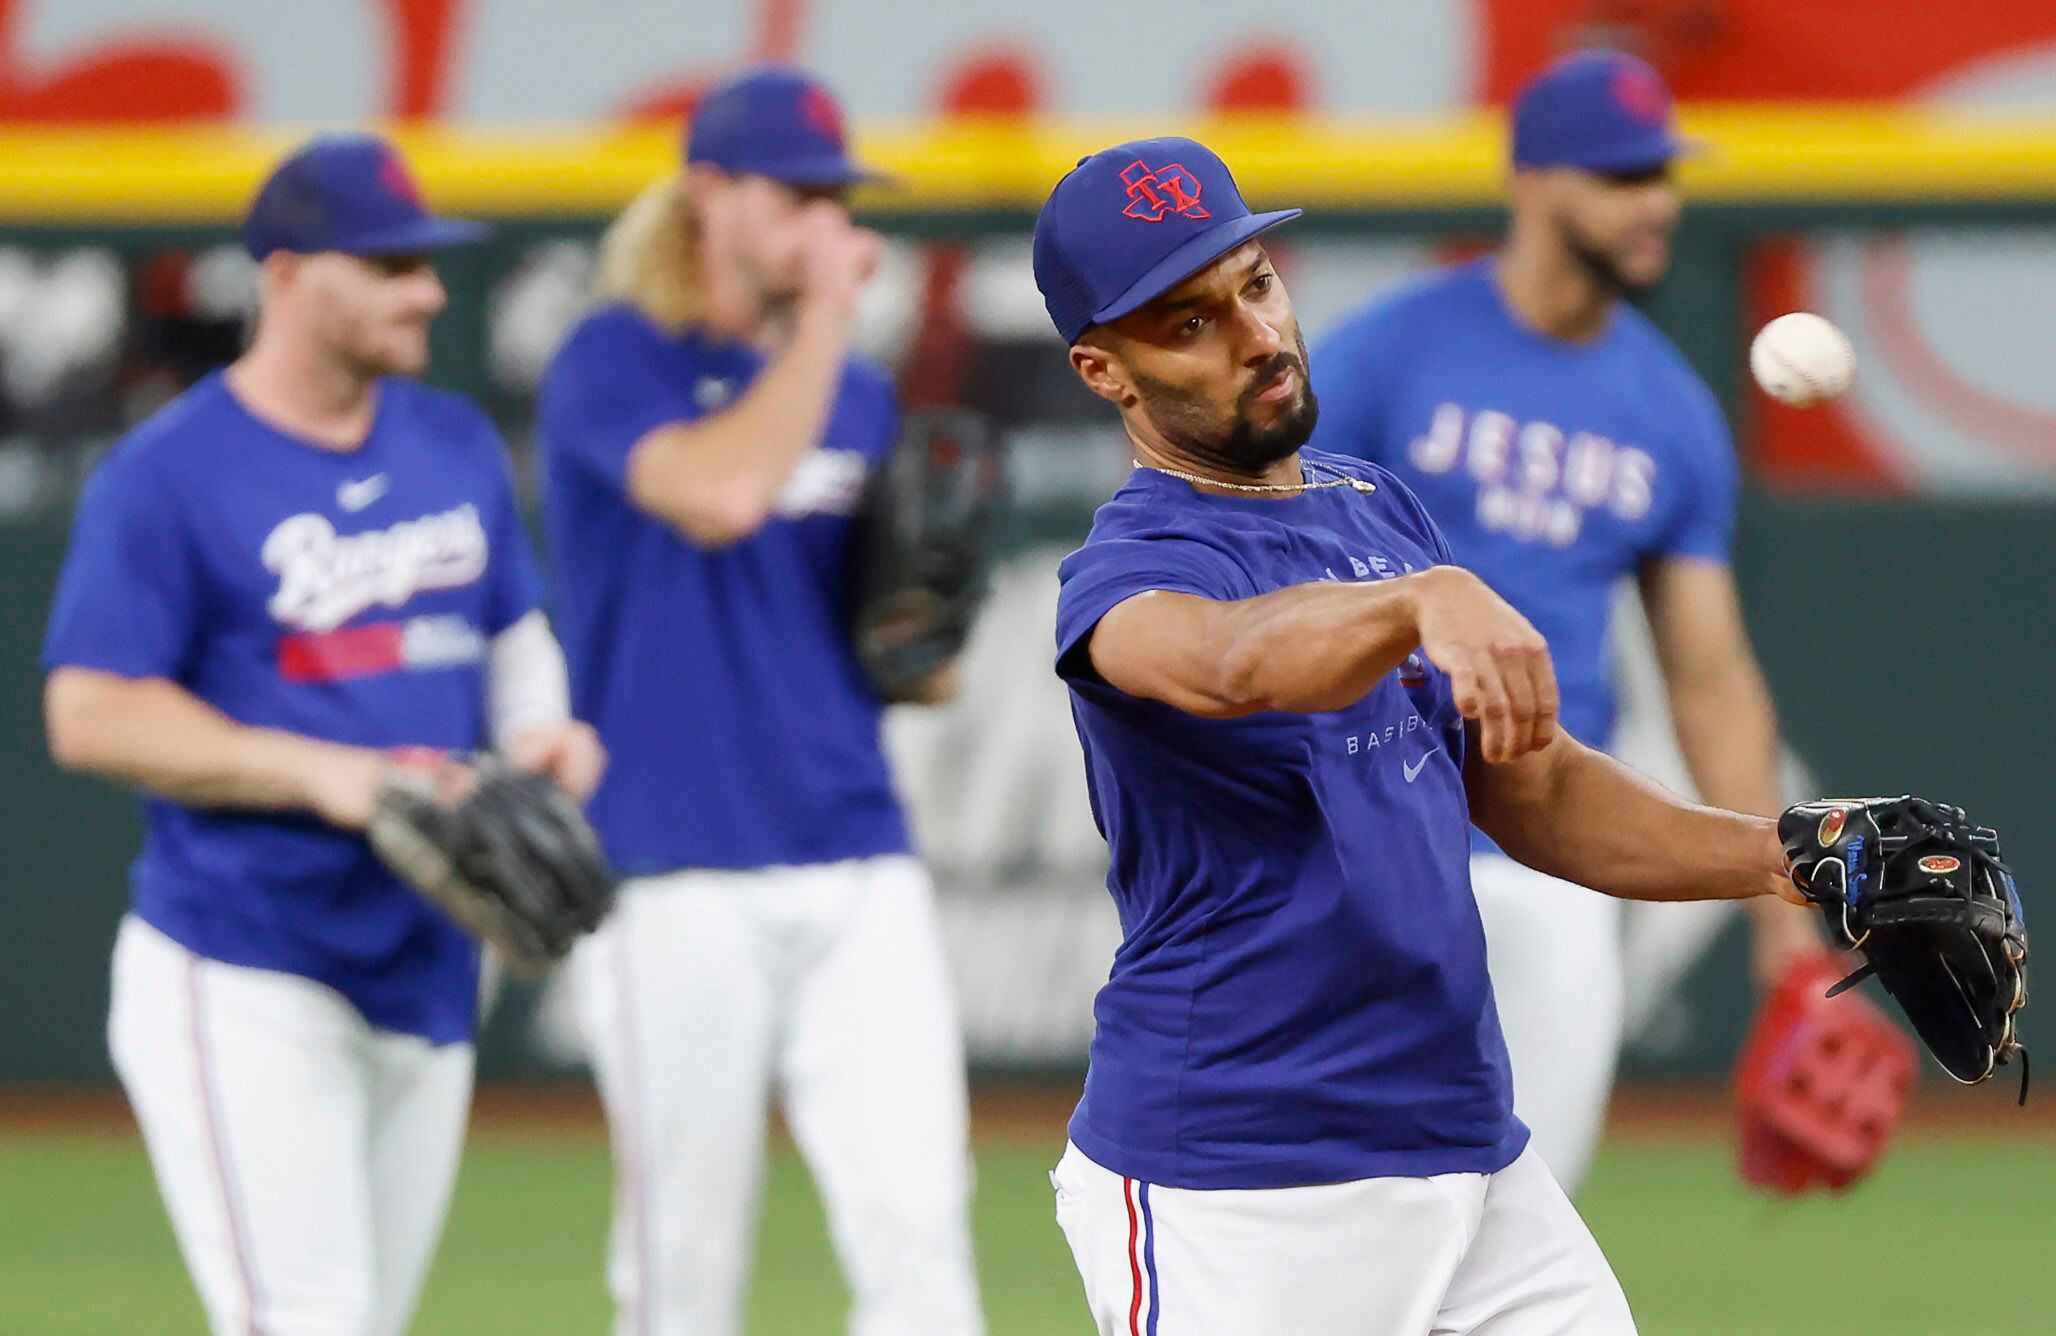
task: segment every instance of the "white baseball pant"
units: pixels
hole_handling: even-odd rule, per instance
[[[612,1133],[618,1172],[608,1272],[617,1307],[615,1336],[733,1336],[738,1330],[762,1178],[768,1098],[776,1082],[789,1126],[824,1200],[830,1233],[851,1291],[851,1336],[975,1336],[983,1330],[968,1225],[970,1173],[964,1060],[931,885],[917,859],[893,856],[822,865],[742,871],[691,871],[627,882],[607,924],[579,947],[572,963],[582,1021]]]
[[[1623,1034],[1620,900],[1538,872],[1502,855],[1482,854],[1472,858],[1471,875],[1486,934],[1490,975],[1500,1020],[1511,1058],[1515,1111],[1533,1132],[1531,1147],[1568,1193],[1575,1195],[1590,1167],[1602,1133]]]
[[[446,1213],[463,1137],[472,1084],[473,1050],[373,1028],[341,994],[297,975],[235,966],[197,956],[132,915],[121,924],[114,955],[109,1039],[114,1065],[134,1108],[178,1242],[216,1336],[399,1336],[409,1325]]]
[[[1499,1173],[1377,1178],[1314,1186],[1251,1190],[1187,1190],[1137,1182],[1104,1169],[1071,1145],[1053,1172],[1057,1219],[1070,1244],[1099,1336],[1610,1336],[1629,1336],[1635,1329],[1622,1289],[1582,1220],[1531,1150]]]

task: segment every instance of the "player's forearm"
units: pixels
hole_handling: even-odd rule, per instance
[[[801,307],[789,341],[731,406],[700,419],[658,429],[639,441],[629,457],[627,483],[631,499],[641,508],[670,523],[695,542],[715,547],[743,539],[764,525],[799,460],[819,441],[839,387],[848,347],[849,313],[818,304]]]
[[[1681,680],[1674,673],[1670,693],[1672,715],[1687,768],[1700,795],[1710,804],[1733,811],[1772,816],[1785,806],[1779,773],[1780,743],[1773,703],[1759,671],[1752,660],[1724,671]],[[1773,984],[1791,960],[1820,947],[1811,912],[1767,895],[1751,899],[1743,905],[1751,920],[1754,973],[1765,986]]]
[[[385,760],[380,752],[237,723],[177,685],[162,679],[132,679],[80,669],[61,669],[52,674],[45,693],[46,724],[53,757],[66,768],[98,775],[192,807],[315,811],[347,825],[353,803],[339,796],[361,787],[367,797]]]
[[[1780,746],[1776,716],[1769,692],[1752,661],[1670,685],[1670,706],[1682,754],[1698,792],[1706,803],[1731,810],[1766,816],[1776,815],[1785,806],[1779,778]]]
[[[1690,803],[1560,730],[1546,748],[1509,765],[1472,764],[1469,773],[1473,820],[1513,858],[1550,874],[1621,898],[1647,900],[1738,899],[1777,894],[1785,879],[1781,847],[1772,820]]]
[[[1420,643],[1413,598],[1420,575],[1372,583],[1327,582],[1298,586],[1222,606],[1219,624],[1212,630],[1216,642],[1201,653],[1218,664],[1218,679],[1211,692],[1235,715],[1271,710],[1313,712],[1342,709],[1363,698],[1379,679],[1397,667]]]

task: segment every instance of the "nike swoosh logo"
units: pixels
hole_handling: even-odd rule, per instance
[[[389,480],[383,472],[357,481],[346,481],[338,486],[336,494],[338,504],[346,511],[354,512],[362,510],[383,496],[389,488]]]
[[[1414,782],[1432,754],[1432,751],[1423,754],[1413,765],[1402,765],[1404,781],[1410,784]]]

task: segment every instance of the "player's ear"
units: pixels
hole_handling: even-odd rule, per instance
[[[1136,396],[1124,364],[1116,353],[1091,337],[1089,332],[1071,346],[1069,356],[1071,364],[1085,385],[1097,395],[1117,405],[1126,405]]]
[[[689,220],[693,225],[704,228],[710,213],[725,214],[734,207],[730,202],[741,179],[711,164],[694,163],[682,174],[679,195],[681,216]]]
[[[728,172],[712,164],[701,162],[690,163],[682,175],[687,191],[696,194],[712,194],[728,186],[734,179]]]
[[[1513,166],[1508,173],[1506,181],[1506,196],[1509,206],[1517,211],[1532,207],[1539,192],[1539,173],[1531,168]]]
[[[260,293],[266,295],[277,293],[290,286],[303,267],[306,257],[288,250],[274,250],[258,264],[258,281]]]

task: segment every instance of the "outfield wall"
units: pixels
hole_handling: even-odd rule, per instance
[[[1753,495],[1745,510],[1737,562],[1752,625],[1792,743],[1828,792],[1921,791],[1964,804],[2004,831],[2032,913],[2056,863],[2056,831],[2046,819],[2056,732],[2046,673],[2056,651],[2045,617],[2056,574],[2051,510],[2038,506],[1781,500]],[[1112,922],[1082,797],[1082,776],[1054,677],[1046,673],[1048,629],[1026,609],[1055,597],[1032,587],[1048,574],[1048,548],[1001,576],[1014,617],[981,630],[971,698],[956,715],[915,722],[914,737],[895,739],[922,763],[916,816],[935,855],[974,1057],[994,1067],[1060,1066],[1079,1057],[1091,991],[1110,961]],[[0,1081],[107,1079],[102,1040],[107,958],[138,828],[129,803],[107,786],[56,771],[44,755],[37,714],[36,639],[64,528],[54,519],[0,526],[0,746],[5,746],[8,846],[4,890],[11,962],[0,974]],[[1749,1008],[1737,940],[1724,936],[1676,994],[1653,999],[1640,1024],[1639,1071],[1712,1073],[1728,1062]],[[499,1018],[489,1069],[534,1072],[540,1061],[527,1027],[532,1001],[515,995]],[[2027,1039],[2049,1028],[2030,1012]]]

